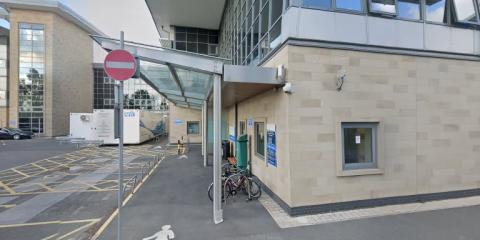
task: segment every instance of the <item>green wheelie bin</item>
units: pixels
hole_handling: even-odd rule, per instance
[[[249,135],[245,134],[238,137],[236,145],[236,153],[237,167],[240,169],[245,170],[247,167],[247,163],[248,155],[247,157],[248,151],[247,144],[248,140],[248,136]]]

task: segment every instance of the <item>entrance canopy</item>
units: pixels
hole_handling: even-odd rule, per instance
[[[91,37],[107,51],[123,48],[138,57],[140,77],[176,106],[191,108],[202,109],[202,122],[207,122],[208,101],[212,95],[213,109],[213,219],[216,224],[223,222],[223,211],[221,205],[221,127],[221,116],[222,108],[282,84],[284,80],[278,77],[276,69],[251,66],[241,66],[229,65],[227,59],[218,58],[158,47],[125,41],[121,45],[119,40],[98,36]],[[206,165],[207,159],[206,143],[208,134],[202,134],[202,152],[204,156],[204,165]],[[206,133],[206,124],[202,124],[204,128],[202,132]]]
[[[227,107],[237,102],[275,87],[284,83],[282,79],[277,78],[276,73],[276,69],[272,68],[239,66],[229,65],[230,61],[226,59],[214,57],[137,43],[125,41],[125,49],[136,56],[139,60],[139,65],[140,75],[143,80],[161,94],[169,101],[177,106],[190,108],[201,109],[203,102],[208,99],[212,92],[213,84],[213,79],[215,75],[220,75],[223,80],[223,85],[224,91],[229,94],[223,96],[222,103],[223,107]],[[91,36],[104,50],[109,51],[120,48],[120,41],[116,39],[108,38],[101,36]]]

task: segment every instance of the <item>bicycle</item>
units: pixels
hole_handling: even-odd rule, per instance
[[[246,195],[248,195],[248,200],[258,199],[262,195],[261,185],[258,181],[249,176],[247,176],[247,172],[244,170],[239,170],[238,172],[230,175],[224,174],[222,177],[222,201],[226,201],[227,198],[231,197],[236,196],[238,192],[242,192]],[[213,201],[213,182],[208,189],[208,195],[210,200]]]

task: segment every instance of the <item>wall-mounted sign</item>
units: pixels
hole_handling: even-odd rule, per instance
[[[176,119],[175,122],[176,125],[180,125],[183,124],[183,120],[179,119]]]
[[[274,124],[267,124],[267,160],[268,164],[273,165],[271,166],[277,167],[276,148],[276,128]]]
[[[253,128],[254,123],[253,119],[249,119],[248,118],[247,123],[248,128]]]

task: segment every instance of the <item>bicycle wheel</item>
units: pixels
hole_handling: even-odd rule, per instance
[[[224,191],[224,184],[222,181],[222,201],[226,200],[225,199],[225,192],[227,198],[229,197],[231,193],[231,189],[230,185],[227,184],[226,189],[226,191]],[[209,199],[213,202],[213,183],[211,183],[208,189],[208,195]]]
[[[249,189],[251,199],[257,199],[261,196],[262,192],[261,188],[261,184],[257,181],[251,178],[247,178],[248,180],[244,181],[244,187],[242,187],[244,194],[248,195],[247,189]],[[247,186],[247,181],[248,181],[248,185],[250,186]]]

